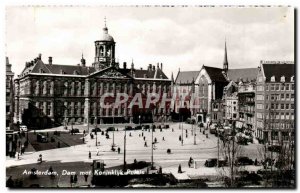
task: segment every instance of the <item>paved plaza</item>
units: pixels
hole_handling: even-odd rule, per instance
[[[192,129],[192,125],[183,123],[183,137],[184,135],[183,146],[178,136],[182,135],[182,131],[179,126],[180,123],[170,123],[170,128],[166,129],[156,129],[153,133],[153,138],[157,140],[154,146],[154,165],[158,167],[161,166],[164,173],[174,173],[179,178],[189,178],[189,176],[202,175],[216,175],[216,168],[208,168],[204,167],[205,160],[211,158],[216,158],[218,153],[217,142],[217,138],[206,130],[208,137],[200,131],[200,128],[194,125],[195,129]],[[85,143],[68,147],[54,149],[42,151],[36,151],[26,152],[19,159],[15,158],[7,158],[6,166],[9,167],[28,164],[35,164],[40,154],[43,156],[43,165],[53,161],[62,163],[73,162],[81,162],[90,163],[95,159],[99,159],[103,160],[107,167],[113,167],[123,164],[124,154],[124,125],[114,125],[119,131],[112,132],[108,132],[110,138],[108,139],[98,131],[97,138],[98,146],[96,146],[96,135],[92,140],[88,133],[85,137]],[[141,161],[151,162],[151,137],[152,133],[148,131],[136,130],[126,131],[126,163],[133,163],[135,159]],[[258,151],[260,144],[250,144],[246,146],[241,146],[240,156],[247,156],[253,159],[261,159]],[[111,148],[113,141],[113,135],[116,150],[118,147],[122,150],[119,155],[117,151],[112,151]],[[39,132],[64,131],[63,127],[50,129]],[[195,160],[195,164],[188,168],[188,161],[191,156]],[[183,171],[187,171],[182,174],[176,174],[179,164],[181,164]],[[77,125],[73,128],[78,128],[81,132],[88,127]],[[82,139],[83,133],[79,133],[73,137]],[[192,134],[196,130],[196,145],[194,145],[194,138]],[[105,130],[108,126],[101,125],[101,130]],[[167,153],[167,149],[171,149],[171,153]],[[91,159],[87,156],[91,151]],[[221,147],[220,149],[220,157],[222,156]],[[90,131],[94,127],[90,126]],[[147,147],[144,146],[146,141]],[[222,142],[220,140],[220,147]]]

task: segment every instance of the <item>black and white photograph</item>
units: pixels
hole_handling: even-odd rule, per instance
[[[5,182],[8,189],[47,188],[121,189],[125,188],[172,189],[296,189],[296,159],[295,60],[295,33],[296,8],[289,6],[236,6],[168,5],[78,6],[64,5],[12,5],[5,7],[5,40],[6,96],[5,121],[6,135]]]

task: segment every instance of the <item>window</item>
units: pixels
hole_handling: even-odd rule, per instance
[[[263,95],[257,95],[257,100],[264,100],[263,97]]]
[[[285,107],[286,110],[289,110],[289,104],[286,104]]]
[[[271,100],[275,100],[275,95],[273,93],[271,96]]]
[[[281,100],[284,100],[284,94],[281,94]]]
[[[266,91],[270,90],[269,89],[269,86],[267,84],[265,87]]]
[[[258,80],[258,82],[262,82],[262,77],[259,77]]]
[[[281,91],[284,91],[284,87],[285,88],[283,83],[282,85],[281,83]]]
[[[269,105],[267,104],[265,104],[266,109],[269,109]]]
[[[278,108],[279,110],[279,104],[275,104],[277,110]]]
[[[263,91],[263,89],[264,91],[263,86],[257,86],[257,91]]]
[[[276,91],[279,91],[279,84],[277,84],[275,85]]]
[[[291,94],[291,100],[294,100],[294,94]]]
[[[294,104],[291,104],[291,109],[294,110]]]
[[[285,77],[283,75],[280,80],[281,82],[285,82]]]
[[[273,84],[271,84],[271,91],[274,91],[275,89],[275,85]]]
[[[285,86],[285,90],[289,90],[289,84],[286,84]]]
[[[291,82],[294,82],[294,76],[291,77]]]
[[[287,101],[290,97],[289,96],[291,95],[287,94],[286,95],[286,99]]]
[[[257,109],[263,109],[263,104],[257,104]]]
[[[269,95],[266,95],[266,100],[269,100]]]
[[[281,110],[284,110],[284,104],[281,104]]]
[[[259,119],[263,118],[263,117],[262,113],[257,113],[257,118],[261,118]]]
[[[281,119],[285,119],[285,113],[281,113]]]
[[[276,112],[276,119],[277,119],[281,118],[279,116],[279,112]]]
[[[272,76],[271,78],[271,82],[275,82],[275,76]]]
[[[294,91],[294,84],[291,84],[291,90]]]

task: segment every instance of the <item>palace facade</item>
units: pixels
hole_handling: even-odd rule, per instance
[[[104,123],[139,122],[150,122],[154,120],[164,120],[169,118],[171,109],[169,103],[163,107],[159,106],[159,103],[151,104],[150,109],[144,106],[147,96],[154,93],[162,96],[165,92],[166,98],[171,98],[172,88],[172,83],[164,73],[162,63],[155,65],[150,64],[146,69],[135,69],[133,61],[129,67],[125,61],[121,68],[120,65],[115,59],[115,42],[113,37],[108,34],[108,29],[105,24],[102,36],[99,40],[95,41],[95,56],[94,61],[91,66],[86,66],[86,60],[82,57],[79,64],[75,65],[67,65],[57,64],[53,62],[53,58],[49,57],[47,63],[43,62],[41,53],[37,58],[29,62],[26,62],[25,67],[21,74],[14,80],[15,86],[15,97],[14,122],[24,124],[31,127],[42,128],[50,127],[56,125],[76,123],[80,124],[85,123],[97,124]],[[140,93],[143,102],[143,106],[135,105],[129,108],[129,103],[133,100],[136,93]],[[128,100],[120,105],[115,106],[116,97],[118,93],[128,94]],[[109,96],[102,100],[100,99],[109,92]]]

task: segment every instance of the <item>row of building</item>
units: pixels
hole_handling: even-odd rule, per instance
[[[219,68],[203,65],[199,71],[179,71],[174,79],[173,73],[170,79],[164,74],[162,62],[155,65],[150,64],[146,69],[136,69],[132,60],[130,67],[124,62],[122,66],[115,60],[115,42],[113,37],[108,34],[108,29],[105,25],[101,38],[95,42],[95,55],[94,62],[88,66],[83,56],[78,64],[72,65],[56,64],[50,56],[47,62],[43,61],[41,54],[33,60],[25,63],[23,71],[13,80],[14,75],[11,71],[11,66],[7,57],[6,64],[7,70],[6,93],[7,101],[6,105],[7,119],[7,127],[14,123],[25,124],[31,127],[44,128],[56,125],[75,123],[82,124],[90,124],[112,123],[162,121],[174,119],[181,121],[190,116],[198,122],[208,123],[221,122],[230,123],[234,121],[237,127],[245,128],[254,133],[257,138],[264,139],[285,140],[294,135],[294,62],[275,62],[261,61],[259,68],[250,68],[230,69],[227,56],[227,47],[225,41],[225,50],[223,68]],[[137,106],[129,109],[128,104],[133,100],[136,93],[141,93],[143,103],[147,101],[147,96],[154,93],[159,94],[166,93],[168,99],[173,99],[176,94],[174,106],[171,102],[161,108],[159,101],[148,108],[141,108]],[[129,97],[129,101],[116,108],[114,105],[115,97],[108,98],[103,102],[110,107],[102,107],[100,98],[105,93],[126,93]],[[197,108],[190,108],[191,104],[196,104]],[[191,95],[197,96],[195,101]],[[183,100],[184,106],[180,105]]]
[[[225,124],[231,124],[234,122],[236,127],[253,134],[258,139],[276,144],[283,142],[293,141],[294,137],[295,122],[294,118],[295,112],[294,100],[295,96],[295,67],[293,62],[289,61],[261,61],[257,68],[228,69],[227,47],[225,42],[225,54],[223,64],[223,68],[216,68],[203,65],[201,69],[197,71],[178,71],[177,75],[174,81],[174,89],[179,93],[194,92],[200,99],[200,108],[196,108],[190,109],[191,115],[197,122],[212,123],[220,122]],[[190,103],[199,103],[194,100],[186,102]],[[175,106],[175,111],[178,111]]]

